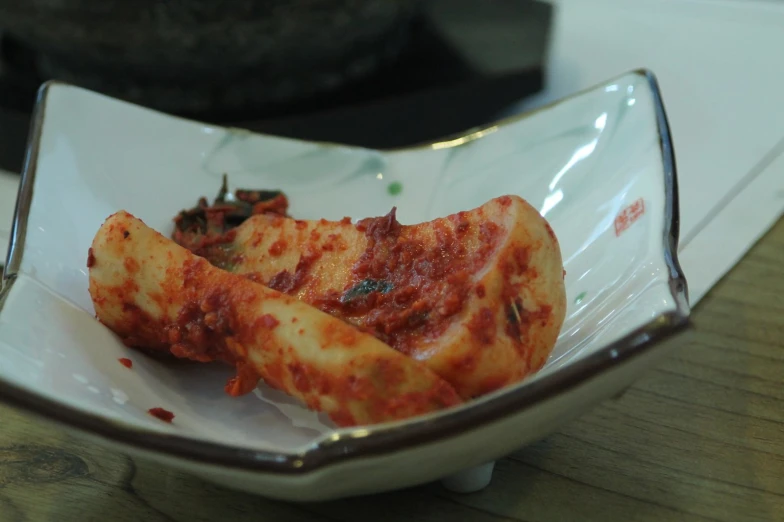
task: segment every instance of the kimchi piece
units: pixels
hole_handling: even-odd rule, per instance
[[[121,211],[109,217],[97,232],[89,252],[89,291],[99,320],[118,335],[128,346],[201,362],[219,361],[236,367],[237,375],[226,384],[226,392],[235,396],[251,392],[260,380],[299,399],[312,409],[325,412],[340,426],[364,425],[397,420],[440,410],[461,403],[460,398],[453,387],[425,365],[393,349],[375,337],[302,301],[241,276],[218,268],[150,228],[127,212]]]
[[[213,264],[301,300],[374,336],[399,352],[422,362],[454,386],[463,398],[476,397],[517,382],[541,368],[554,347],[564,319],[566,306],[563,265],[557,237],[545,219],[521,197],[508,195],[490,200],[480,207],[423,223],[405,226],[398,222],[395,209],[383,216],[363,219],[354,224],[348,218],[338,221],[293,219],[279,209],[251,214],[238,225],[226,221],[213,233],[207,227],[195,234],[178,228],[173,239]],[[212,234],[208,247],[193,247],[194,240]]]

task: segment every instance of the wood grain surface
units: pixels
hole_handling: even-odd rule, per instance
[[[753,250],[698,306],[693,315],[696,328],[669,359],[651,371],[618,400],[609,401],[545,439],[498,462],[492,484],[484,491],[469,495],[449,494],[437,484],[363,498],[306,505],[287,504],[224,489],[147,462],[135,462],[123,455],[83,441],[27,415],[0,406],[0,522],[37,521],[283,521],[336,521],[379,522],[403,520],[459,522],[534,521],[784,521],[784,219]]]

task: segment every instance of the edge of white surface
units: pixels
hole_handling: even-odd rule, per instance
[[[689,300],[692,307],[707,294],[710,289],[715,285],[784,214],[784,154],[780,154],[745,187],[692,238],[690,242],[682,247],[679,252],[679,260],[686,276],[689,289]]]
[[[20,179],[20,175],[0,169],[0,266],[5,264],[10,237],[10,232],[13,219]]]

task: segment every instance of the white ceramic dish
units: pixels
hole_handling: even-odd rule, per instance
[[[531,114],[430,145],[386,152],[274,138],[177,119],[64,84],[49,83],[41,90],[22,179],[0,301],[0,399],[141,456],[152,457],[225,485],[284,499],[319,500],[397,488],[451,476],[448,486],[469,490],[487,482],[493,460],[544,435],[603,399],[620,393],[671,344],[671,336],[689,326],[686,282],[677,262],[678,208],[674,158],[663,105],[653,75],[643,71],[630,73]],[[128,349],[95,320],[87,290],[86,253],[93,236],[105,217],[124,208],[165,234],[170,233],[174,214],[202,195],[213,196],[225,171],[234,187],[283,189],[290,198],[292,215],[303,218],[359,218],[383,214],[396,204],[401,223],[412,223],[472,208],[495,196],[513,192],[526,198],[547,217],[559,238],[565,262],[569,308],[563,330],[550,361],[538,375],[518,385],[437,415],[384,426],[339,430],[285,396],[260,386],[256,393],[239,399],[226,396],[221,389],[230,369],[210,365],[161,363]],[[165,424],[145,413],[157,405],[175,412],[175,423]],[[135,361],[131,371],[117,361],[122,356]],[[453,475],[476,466],[476,473]]]

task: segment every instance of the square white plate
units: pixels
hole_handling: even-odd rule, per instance
[[[663,350],[671,336],[689,326],[686,283],[677,261],[678,213],[675,165],[665,113],[654,77],[647,71],[630,73],[538,111],[444,141],[395,151],[381,151],[276,138],[179,119],[64,84],[48,83],[41,90],[22,179],[0,301],[0,399],[136,453],[154,457],[221,483],[275,497],[303,500],[334,498],[423,483],[486,463],[538,438],[598,402],[625,389]],[[127,210],[168,236],[175,213],[216,192],[224,172],[234,187],[282,189],[291,199],[290,213],[299,218],[360,218],[385,214],[394,204],[404,225],[473,208],[494,197],[511,193],[524,197],[548,219],[560,241],[567,277],[568,315],[550,361],[540,373],[526,381],[438,415],[384,426],[339,430],[284,395],[262,386],[253,394],[235,399],[222,393],[230,369],[211,365],[165,364],[129,349],[93,318],[85,264],[88,248],[102,220],[119,209]],[[165,424],[145,413],[158,405],[176,413],[175,423]],[[131,371],[117,361],[122,356],[135,361]],[[450,482],[458,488],[472,488],[470,473],[466,482]]]

